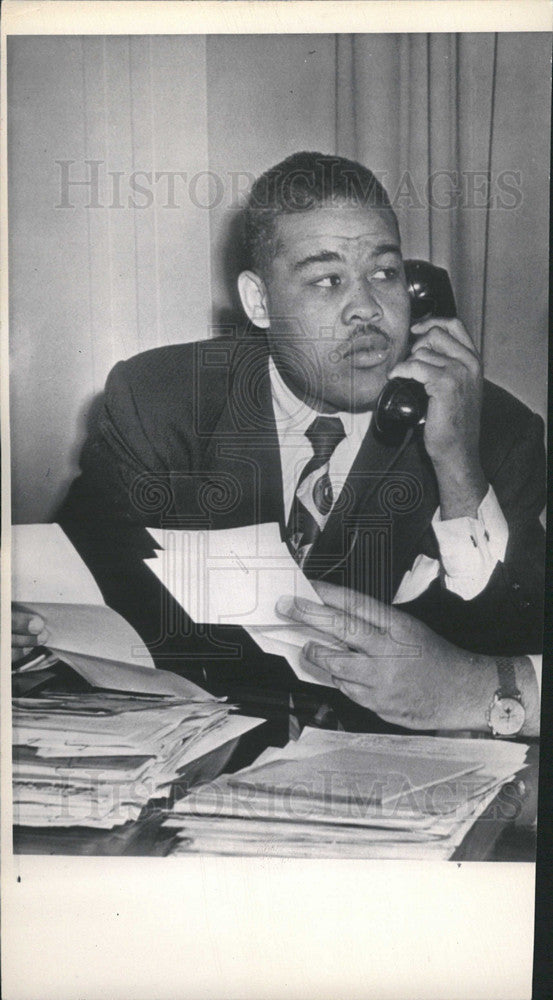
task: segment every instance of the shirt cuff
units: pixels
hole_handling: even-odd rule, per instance
[[[541,690],[542,668],[542,655],[538,655],[528,654],[528,657],[531,661],[534,668],[537,682],[539,695],[541,702]]]
[[[476,518],[464,517],[441,521],[439,507],[431,522],[439,545],[441,562],[445,574],[444,581],[445,587],[465,600],[470,600],[478,595],[486,586],[498,561],[504,561],[509,535],[508,526],[493,489],[490,485],[488,491],[479,507]]]

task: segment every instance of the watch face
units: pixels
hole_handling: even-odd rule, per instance
[[[490,724],[494,733],[503,736],[516,735],[521,729],[525,720],[525,711],[521,702],[514,698],[506,697],[496,699],[490,711]]]

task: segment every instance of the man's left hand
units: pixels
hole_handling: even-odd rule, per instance
[[[479,454],[480,421],[483,381],[480,358],[470,337],[460,320],[431,318],[413,325],[412,332],[417,338],[410,355],[389,373],[389,377],[413,378],[422,383],[429,397],[428,409],[424,433],[425,447],[433,463],[439,486],[442,519],[466,516],[476,517],[480,503],[486,494],[488,486],[481,468]]]

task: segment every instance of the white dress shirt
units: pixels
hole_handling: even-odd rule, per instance
[[[542,654],[528,654],[528,657],[533,665],[538,686],[538,690],[541,701],[542,673]]]
[[[466,601],[476,597],[486,586],[497,563],[504,560],[508,539],[508,526],[491,485],[474,518],[464,517],[441,521],[438,507],[431,522],[440,550],[440,561],[419,554],[399,584],[393,603],[400,604],[413,600],[425,591],[432,581],[442,572],[444,585]],[[304,433],[319,413],[297,398],[284,382],[272,358],[269,358],[269,367],[273,407],[280,449],[285,518],[288,519],[297,483],[303,469],[313,455],[313,448]],[[348,476],[362,442],[369,428],[372,416],[371,411],[363,413],[342,412],[331,415],[342,420],[345,436],[329,459],[329,474],[335,500],[339,494]]]

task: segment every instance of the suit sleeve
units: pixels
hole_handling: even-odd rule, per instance
[[[85,443],[81,457],[81,473],[72,485],[66,498],[55,517],[93,574],[107,604],[127,619],[147,642],[155,642],[159,626],[147,609],[160,603],[152,575],[144,565],[143,559],[154,554],[154,544],[144,525],[149,522],[156,525],[155,515],[147,518],[136,501],[141,482],[148,484],[150,476],[159,469],[159,458],[144,426],[128,372],[128,363],[122,362],[115,366],[108,378],[98,418]]]
[[[146,427],[148,415],[137,401],[131,379],[127,374],[126,364],[122,362],[116,365],[108,377],[101,409],[94,429],[86,440],[81,457],[81,473],[72,486],[60,512],[60,517],[65,523],[69,520],[88,524],[97,523],[123,526],[144,523],[155,525],[160,518],[155,504],[157,490],[158,506],[162,512],[161,484],[168,479],[160,447]]]
[[[498,562],[485,589],[471,600],[465,601],[445,588],[440,580],[435,580],[423,595],[402,607],[463,648],[495,655],[541,653],[544,585],[545,534],[539,518],[545,504],[545,457],[543,421],[533,413],[526,422],[525,432],[517,435],[487,470],[489,479],[494,489],[509,527],[509,539],[504,561]]]

